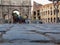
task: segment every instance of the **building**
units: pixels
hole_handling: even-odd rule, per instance
[[[41,20],[45,23],[56,23],[56,15],[57,15],[55,11],[55,9],[52,3],[51,4],[47,4],[40,7]],[[58,22],[60,22],[60,6],[60,2],[59,4],[59,8],[58,9],[59,11],[57,11],[58,13]]]
[[[31,0],[0,0],[0,23],[5,23],[5,20],[8,20],[8,24],[9,22],[12,23],[13,23],[14,19],[13,20],[13,15],[12,15],[14,11],[18,11],[19,13],[19,15],[26,16],[27,16],[28,20],[30,18],[31,12]],[[6,19],[6,17],[7,17],[7,18]]]
[[[42,5],[35,2],[33,2],[33,11],[32,16],[32,20],[40,20],[41,19],[40,14],[40,6],[42,6]]]
[[[38,6],[39,8],[36,9],[39,9],[40,12],[39,13],[40,13],[40,19],[43,23],[56,23],[56,16],[57,14],[56,15],[55,9],[52,3],[51,4],[46,4],[46,5]],[[58,3],[59,4],[59,7],[57,12],[58,12],[58,22],[60,22],[60,3]],[[37,11],[35,8],[33,9],[33,15],[35,15],[36,13],[34,12],[35,9]],[[37,16],[39,17],[38,13]],[[34,7],[34,6],[33,6]],[[37,7],[37,6],[36,7]],[[34,13],[35,13],[35,14]]]

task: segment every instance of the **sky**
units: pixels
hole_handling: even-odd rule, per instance
[[[47,0],[32,0],[32,2],[35,1],[38,3],[45,5],[45,4],[52,3],[50,1]],[[33,3],[32,4],[33,4]]]

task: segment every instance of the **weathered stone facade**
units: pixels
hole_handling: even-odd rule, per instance
[[[59,14],[56,14],[55,9],[52,3],[43,5],[38,5],[35,1],[33,7],[33,12],[32,19],[35,20],[37,19],[42,21],[44,23],[57,23],[57,15],[58,17],[58,23],[60,23],[60,2],[58,3],[59,5],[57,13]],[[39,19],[39,17],[40,17],[40,18]]]
[[[5,18],[6,17],[4,16],[8,17],[8,22],[10,22],[10,20],[13,24],[13,19],[12,14],[14,10],[15,12],[15,10],[20,12],[20,15],[27,16],[29,17],[27,18],[30,18],[31,12],[31,0],[0,0],[0,23],[4,23]],[[7,15],[8,16],[6,16],[6,15]]]
[[[35,2],[33,2],[33,11],[32,20],[41,20],[41,19],[40,16],[41,18],[40,13],[40,8],[42,5],[43,4],[39,4]]]

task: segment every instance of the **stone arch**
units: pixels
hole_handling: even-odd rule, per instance
[[[13,23],[14,23],[18,22],[17,18],[16,19],[17,16],[18,14],[16,13],[19,13],[20,16],[20,11],[18,9],[14,9],[13,11],[12,9],[12,13]],[[16,14],[16,16],[15,18],[14,14],[14,10],[17,15]]]
[[[20,15],[20,11],[16,9],[15,9],[11,11],[13,12],[12,13],[15,11],[19,12]],[[13,16],[13,15],[12,14],[12,16]]]
[[[12,14],[14,10],[15,11],[19,11],[20,13],[20,10],[18,9],[12,9]]]
[[[8,17],[9,19],[8,14],[5,14],[3,15],[4,23],[8,23],[8,19],[9,21]]]

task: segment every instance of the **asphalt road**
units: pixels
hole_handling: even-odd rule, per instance
[[[56,43],[60,43],[60,24],[0,24],[0,31],[5,31],[7,32],[3,34],[2,39],[3,40],[0,44],[1,45],[21,45],[19,44],[24,45],[26,45],[24,44],[29,45],[59,45]]]

